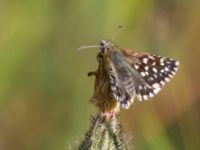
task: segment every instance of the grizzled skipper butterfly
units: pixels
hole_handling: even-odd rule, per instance
[[[99,65],[97,71],[93,72],[89,72],[88,75],[95,75],[96,77],[94,95],[93,93],[92,101],[97,105],[101,112],[114,112],[118,110],[120,106],[123,108],[128,109],[133,102],[136,96],[140,101],[151,99],[150,98],[154,97],[175,74],[178,69],[179,62],[173,59],[160,56],[148,53],[143,52],[139,52],[128,49],[124,49],[120,48],[112,43],[112,41],[106,40],[101,40],[99,45],[95,46],[84,46],[79,48],[79,50],[86,48],[99,47],[101,51],[97,54],[97,58]],[[113,37],[115,36],[116,32],[115,32]]]

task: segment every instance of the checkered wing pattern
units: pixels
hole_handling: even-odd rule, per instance
[[[159,92],[166,83],[170,81],[170,80],[175,74],[178,69],[179,62],[173,59],[168,58],[146,53],[137,52],[129,50],[123,50],[119,52],[114,51],[111,58],[112,64],[110,75],[111,89],[115,98],[120,102],[122,107],[128,108],[133,101],[136,94],[139,100],[147,100],[153,97]]]

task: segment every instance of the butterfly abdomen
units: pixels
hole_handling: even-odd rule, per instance
[[[116,112],[120,111],[119,110],[120,105],[113,96],[111,89],[111,85],[108,72],[107,73],[107,68],[105,64],[102,64],[103,61],[102,60],[99,64],[99,67],[97,71],[96,72],[96,76],[94,90],[93,97],[92,95],[91,101],[96,105],[100,112],[107,113]]]

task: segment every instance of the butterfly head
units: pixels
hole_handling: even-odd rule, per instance
[[[105,53],[109,51],[114,45],[113,43],[112,45],[112,42],[108,40],[101,40],[100,43],[100,49],[101,53]]]

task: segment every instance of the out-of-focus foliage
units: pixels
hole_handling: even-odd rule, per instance
[[[200,64],[200,1],[196,0],[127,0],[123,1],[117,0],[89,0],[85,1],[71,0],[29,0],[25,1],[7,0],[1,0],[0,3],[0,150],[39,150],[72,149],[78,145],[89,125],[89,116],[95,113],[95,109],[88,101],[92,95],[94,78],[87,78],[86,73],[97,68],[96,54],[99,49],[86,49],[80,52],[76,52],[76,48],[82,45],[94,45],[102,38],[110,38],[116,27],[120,25],[125,27],[117,36],[114,41],[120,46],[158,54],[174,58],[180,61],[180,69],[175,77],[153,100],[142,103],[136,101],[130,110],[121,110],[121,120],[124,127],[130,134],[134,136],[132,144],[137,150],[195,150],[200,149]]]

